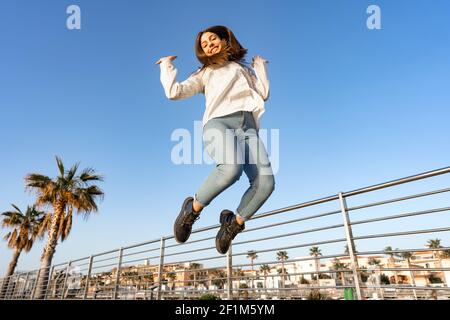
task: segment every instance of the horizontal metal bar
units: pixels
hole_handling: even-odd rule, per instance
[[[411,212],[409,212],[401,214],[385,216],[370,219],[354,221],[349,224],[353,225],[362,224],[374,222],[385,221],[394,219],[398,219],[408,217],[416,216],[434,213],[446,211],[450,211],[450,207],[445,207],[443,208],[439,208],[427,210]]]
[[[131,245],[122,248],[125,250],[127,250],[129,249],[146,245],[155,243],[159,243],[161,239],[159,238],[160,239],[156,239],[139,243]],[[118,250],[121,248],[116,249]]]
[[[401,267],[395,268],[379,267],[379,268],[368,269],[364,268],[359,268],[356,270],[363,271],[370,271],[368,272],[374,271],[378,271],[378,269],[381,271],[400,271],[398,270],[405,271],[416,271],[425,272],[444,271],[450,271],[450,268],[410,268],[404,267],[406,268]]]
[[[201,258],[194,260],[197,261],[203,261],[217,259],[222,258],[226,258],[226,256],[221,255],[219,256],[214,256],[205,258]],[[181,264],[185,263],[192,262],[192,260],[185,260],[181,261],[171,262],[166,262],[165,261],[164,266],[177,264]]]
[[[286,265],[291,264],[295,262],[306,261],[310,261],[317,260],[313,257],[312,256],[308,257],[298,258],[285,260],[284,263]],[[348,255],[336,254],[332,254],[334,255],[325,255],[320,257],[320,260],[328,260],[334,258],[348,258]],[[254,266],[268,264],[268,265],[275,264],[280,264],[282,263],[278,260],[268,260],[270,261],[255,262],[253,263]],[[251,263],[247,263],[245,264],[234,264],[233,267],[234,268],[242,267],[247,266],[251,266],[252,264]],[[261,251],[257,251],[258,254]]]
[[[363,236],[353,237],[353,240],[360,240],[374,238],[383,238],[388,237],[401,236],[415,234],[432,233],[441,232],[445,232],[450,231],[450,228],[438,228],[434,229],[427,229],[412,231],[401,232],[391,233],[378,234]]]
[[[379,254],[390,255],[390,253],[395,253],[414,252],[418,252],[437,251],[441,251],[450,250],[450,247],[443,247],[439,248],[420,248],[402,249],[398,249],[387,251],[386,250],[380,251],[367,251],[357,252],[358,256],[363,255],[368,255]]]
[[[93,265],[92,269],[104,268],[106,267],[115,266],[118,264],[114,263],[112,264],[103,265],[99,266],[95,266]]]
[[[437,287],[439,286],[434,287],[422,286],[402,285],[393,285],[395,284],[389,285],[379,285],[369,286],[362,284],[361,288],[370,288],[377,289],[381,288],[386,289],[390,289],[395,288],[393,289],[408,290],[446,290],[450,291],[450,287]]]
[[[334,201],[339,199],[338,195],[334,195],[327,197],[323,198],[294,205],[271,211],[264,213],[254,215],[251,219],[252,220],[258,219],[270,216],[277,214],[299,209],[308,207],[328,202]]]
[[[296,248],[312,246],[326,244],[332,243],[343,242],[347,240],[344,238],[338,238],[340,239],[336,239],[324,241],[310,243],[298,245],[283,247],[268,249],[258,250],[258,253],[269,252],[283,250],[292,249]],[[247,252],[243,252],[241,253],[233,254],[233,256],[247,255],[249,253]]]
[[[176,247],[188,245],[195,243],[201,242],[204,241],[211,240],[215,239],[215,236],[211,236],[213,237],[210,237],[194,240],[188,242],[182,243],[178,243],[171,245],[167,245],[165,248],[165,249],[173,247]],[[195,231],[194,229],[193,231]]]
[[[160,249],[158,248],[153,248],[155,249],[144,250],[136,252],[124,254],[121,256],[124,257],[131,256],[140,254],[145,253],[151,252],[153,251],[157,251]]]
[[[306,217],[294,219],[277,223],[275,223],[258,227],[251,228],[244,230],[248,232],[259,230],[273,227],[288,224],[302,221],[311,220],[317,218],[328,216],[340,213],[342,211],[336,210],[324,213]]]
[[[178,252],[163,255],[166,256],[164,257],[179,255],[190,253],[200,252],[201,251],[205,251],[215,249],[217,248],[214,246],[210,246],[212,247],[208,247],[191,250]]]
[[[354,190],[353,191],[343,192],[343,197],[349,197],[361,194],[394,186],[424,179],[448,173],[450,173],[450,166],[446,167],[436,170],[434,170],[419,174],[415,175],[378,184]]]
[[[302,231],[289,233],[285,234],[282,234],[274,236],[261,238],[250,240],[242,241],[234,243],[233,244],[233,245],[237,245],[250,243],[269,240],[298,235],[327,230],[332,229],[339,228],[345,226],[342,224],[336,224],[338,225],[333,225],[319,228],[307,229]]]
[[[428,196],[441,193],[450,192],[450,188],[445,188],[447,189],[441,189],[433,191],[406,196],[403,197],[390,199],[382,201],[375,202],[358,206],[351,207],[346,210],[350,211],[354,211],[371,207],[398,202],[417,198],[422,197]]]

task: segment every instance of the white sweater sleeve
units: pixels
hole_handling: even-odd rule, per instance
[[[160,64],[161,73],[160,78],[162,84],[164,88],[165,94],[168,99],[175,100],[187,98],[199,93],[204,92],[204,86],[202,80],[202,76],[203,72],[196,72],[187,79],[180,83],[176,81],[177,69],[173,65],[172,61],[168,58],[163,60]]]
[[[269,87],[269,82],[267,68],[267,61],[263,60],[258,60],[254,62],[253,68],[255,72],[256,76],[255,78],[254,76],[254,82],[256,89],[260,95],[263,99],[265,102],[269,97],[270,90]]]

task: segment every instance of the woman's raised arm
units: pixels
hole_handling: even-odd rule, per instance
[[[262,57],[257,55],[253,58],[252,66],[256,74],[255,85],[258,92],[265,102],[269,97],[270,89],[267,68],[267,63],[269,62]]]
[[[179,83],[176,79],[177,69],[173,65],[172,61],[177,58],[174,56],[168,56],[159,59],[156,63],[160,65],[161,72],[160,79],[162,84],[164,88],[165,93],[168,99],[175,100],[187,98],[204,91],[204,85],[202,80],[202,76],[203,72],[196,72],[187,79]]]

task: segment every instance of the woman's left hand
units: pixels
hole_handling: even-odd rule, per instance
[[[262,56],[256,55],[252,58],[252,65],[253,67],[255,63],[260,63],[267,62],[268,64],[268,61],[264,58]]]

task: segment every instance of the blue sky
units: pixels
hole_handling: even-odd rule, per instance
[[[180,101],[167,101],[159,79],[159,67],[153,63],[161,56],[177,55],[178,80],[183,80],[200,65],[192,49],[197,32],[211,25],[222,24],[231,28],[240,42],[249,50],[248,59],[257,54],[268,59],[271,92],[261,124],[262,128],[280,130],[280,159],[275,192],[259,212],[266,211],[449,165],[450,69],[450,26],[447,22],[450,5],[447,1],[355,1],[230,1],[226,2],[196,1],[53,1],[2,1],[0,13],[0,117],[1,121],[0,212],[10,210],[10,202],[24,208],[35,200],[33,194],[25,192],[23,178],[28,173],[37,172],[54,177],[57,172],[54,157],[60,155],[67,167],[79,161],[82,167],[93,167],[106,177],[101,186],[106,196],[99,206],[99,212],[86,221],[77,216],[69,239],[57,247],[54,262],[59,262],[171,234],[173,221],[184,198],[194,193],[212,169],[212,165],[173,165],[169,155],[175,143],[170,140],[171,133],[179,127],[193,131],[194,121],[201,120],[204,108],[203,95]],[[235,209],[248,184],[244,175],[237,183],[217,198],[204,212],[198,226],[214,225],[222,208]],[[30,253],[21,257],[18,270],[37,268],[44,242],[36,244]],[[368,30],[366,9],[372,3],[381,7],[382,30]],[[66,9],[71,3],[81,7],[81,30],[68,30]],[[3,241],[0,245],[0,275],[5,272],[11,254]],[[423,182],[420,191],[448,185],[448,179]],[[442,227],[447,219],[435,217],[433,222]],[[398,238],[393,247],[407,245]],[[442,240],[449,245],[448,232]]]

